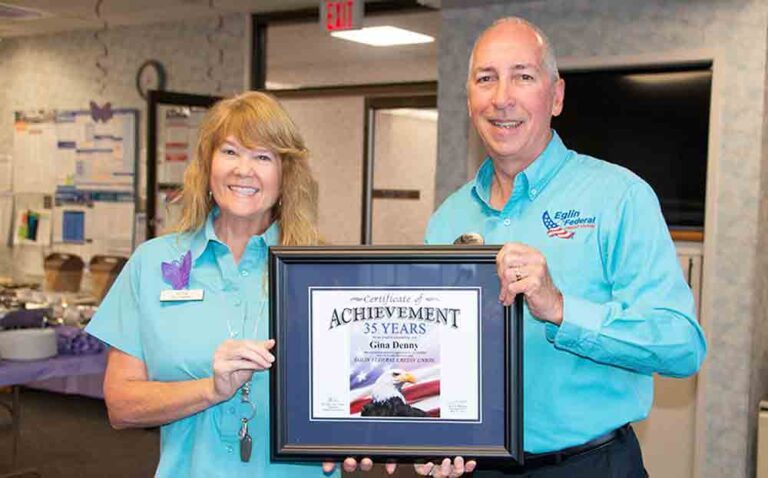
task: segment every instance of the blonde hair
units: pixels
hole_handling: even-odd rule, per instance
[[[207,112],[200,126],[195,158],[186,169],[180,198],[182,209],[181,217],[175,228],[177,232],[194,232],[203,226],[215,203],[209,192],[209,185],[213,155],[227,137],[234,136],[243,146],[252,149],[258,146],[265,147],[277,154],[282,162],[282,175],[279,200],[273,208],[273,216],[280,227],[280,245],[313,245],[318,243],[316,199],[317,187],[308,163],[309,152],[294,123],[279,103],[270,95],[259,92],[247,92],[218,102]]]

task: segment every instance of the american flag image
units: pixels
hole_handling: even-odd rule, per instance
[[[542,214],[542,220],[547,230],[547,235],[550,237],[557,237],[563,239],[569,239],[574,236],[574,232],[566,230],[552,220],[547,210]]]
[[[426,367],[406,369],[415,377],[415,383],[405,385],[401,390],[407,404],[426,412],[429,417],[440,417],[440,389],[439,366],[430,366]],[[352,371],[350,378],[350,390],[352,398],[350,402],[350,416],[359,418],[362,407],[371,402],[371,392],[378,378],[384,373],[397,366],[391,363],[373,362],[357,365]]]

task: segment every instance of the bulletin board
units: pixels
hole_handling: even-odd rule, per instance
[[[13,245],[46,247],[46,251],[69,252],[79,255],[87,262],[93,254],[115,254],[129,256],[133,249],[137,198],[138,130],[138,109],[111,109],[110,104],[100,107],[92,103],[90,110],[54,110],[20,111],[15,113],[12,182],[14,209],[11,236]],[[42,197],[42,207],[28,207],[21,198]]]

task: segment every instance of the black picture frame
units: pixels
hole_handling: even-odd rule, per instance
[[[291,247],[278,246],[269,249],[270,332],[277,344],[273,350],[276,358],[270,373],[271,457],[273,461],[305,461],[338,460],[347,457],[370,457],[378,461],[393,459],[403,462],[458,456],[482,460],[484,464],[523,463],[523,300],[519,295],[511,308],[498,302],[499,283],[495,270],[495,257],[499,249],[493,246],[366,246]],[[477,342],[477,420],[455,420],[449,417],[454,410],[428,418],[361,418],[353,415],[354,402],[339,401],[340,413],[351,415],[339,419],[314,416],[317,400],[313,401],[313,330],[312,319],[313,293],[329,289],[347,291],[359,288],[386,290],[404,288],[411,292],[452,289],[479,290],[475,331]],[[355,373],[351,364],[342,381],[349,385],[351,401]],[[441,357],[438,363],[438,393],[446,377]],[[351,359],[350,347],[342,358]]]

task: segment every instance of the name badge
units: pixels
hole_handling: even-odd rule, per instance
[[[192,290],[163,290],[160,294],[160,302],[186,301],[199,301],[203,300],[204,294],[204,289],[194,289]]]

